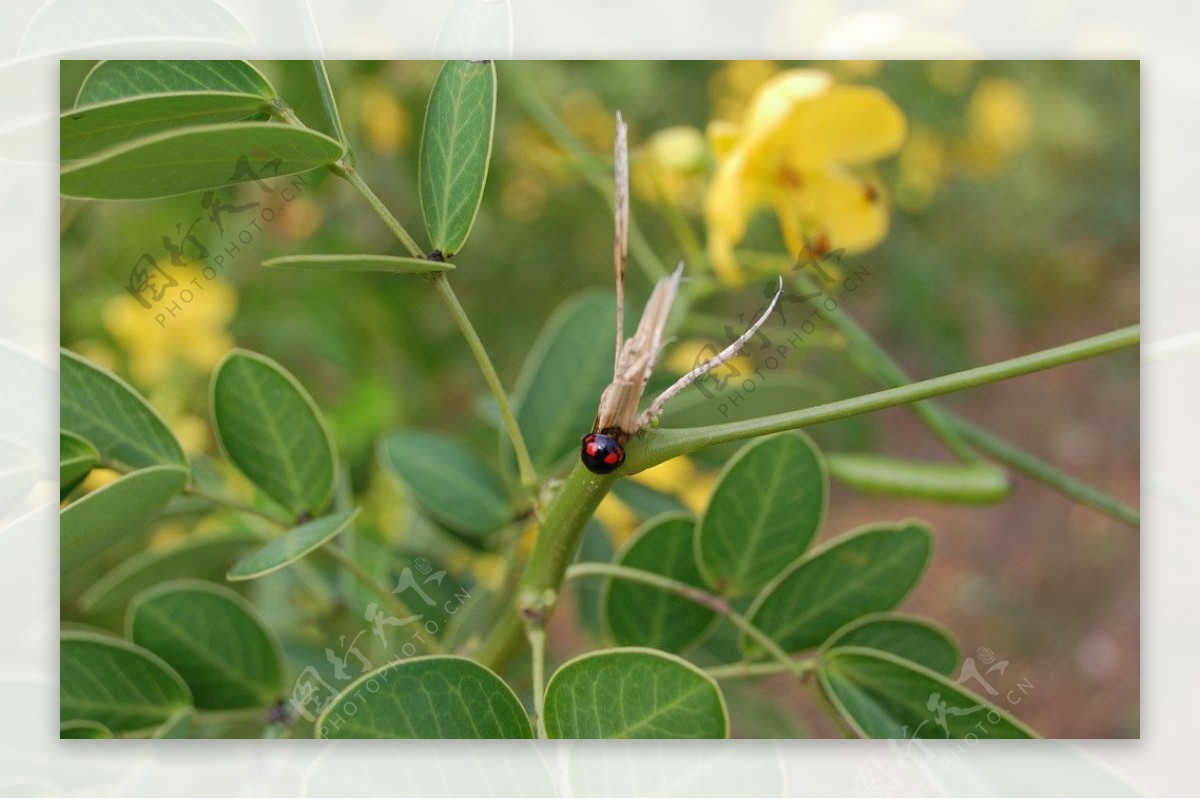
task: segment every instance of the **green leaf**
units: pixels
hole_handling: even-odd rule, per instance
[[[836,647],[864,647],[887,652],[945,675],[951,674],[959,662],[960,653],[956,644],[948,631],[924,619],[895,613],[865,615],[846,625],[834,633],[822,646],[822,654]]]
[[[215,426],[222,449],[233,463],[266,494],[296,515],[316,515],[327,506],[332,496],[335,480],[335,452],[331,435],[315,403],[293,376],[272,360],[262,355],[238,349],[231,351],[217,367],[212,380],[212,407]]]
[[[128,626],[130,638],[138,645],[158,655],[178,673],[190,687],[197,708],[222,709],[264,707],[278,700],[283,692],[283,677],[279,647],[249,604],[232,590],[215,584],[191,580],[179,580],[165,583],[139,595],[130,606]]]
[[[269,122],[241,122],[198,126],[164,132],[104,151],[93,157],[68,163],[60,172],[60,191],[64,196],[99,200],[132,200],[173,196],[268,178],[306,172],[336,162],[344,153],[341,144],[322,134],[289,125]]]
[[[415,502],[434,520],[453,531],[469,537],[479,537],[503,527],[513,519],[514,511],[503,483],[495,472],[471,451],[457,442],[431,433],[416,431],[402,431],[389,434],[379,442],[379,456],[381,464],[398,477],[409,489]]]
[[[461,657],[430,656],[413,658],[366,673],[348,686],[318,717],[315,727],[316,738],[533,738],[527,715],[515,693],[496,675],[479,664]]]
[[[173,463],[187,468],[188,461],[180,445],[156,411],[128,384],[111,373],[88,362],[74,353],[64,349],[60,353],[60,427],[90,442],[98,451],[102,461],[117,467],[136,468]]]
[[[92,721],[75,720],[60,723],[60,739],[110,739],[114,737],[112,731],[103,725]]]
[[[75,105],[81,107],[144,95],[184,92],[221,92],[251,95],[266,99],[273,99],[276,92],[262,74],[245,60],[106,60],[98,63],[86,77],[80,89]]]
[[[605,581],[603,604],[608,629],[613,640],[620,646],[642,646],[680,653],[702,637],[716,618],[716,614],[694,602],[658,588],[620,579]],[[695,520],[688,514],[673,513],[647,521],[618,555],[615,562],[620,565],[652,572],[694,586],[703,587],[703,581],[696,565],[693,547]]]
[[[60,159],[65,161],[97,155],[106,149],[149,136],[184,127],[232,122],[251,118],[269,111],[270,102],[262,97],[248,94],[221,92],[189,92],[138,96],[65,111],[60,116]]]
[[[91,721],[104,726],[115,733],[150,728],[166,722],[175,712],[190,706],[192,696],[182,678],[156,655],[131,643],[111,637],[82,632],[71,632],[62,634],[60,644],[60,718],[62,722]]]
[[[121,611],[136,594],[168,580],[186,577],[205,579],[221,578],[240,552],[257,545],[261,539],[249,533],[234,532],[226,534],[190,538],[184,543],[170,550],[148,550],[138,553],[113,569],[90,586],[79,598],[79,606],[86,614],[105,615]]]
[[[529,450],[533,464],[539,475],[546,475],[557,462],[569,454],[577,458],[581,438],[591,430],[601,393],[612,378],[615,303],[612,295],[586,291],[569,299],[555,311],[540,333],[527,358],[513,390],[512,405]]]
[[[726,738],[729,734],[729,724],[724,700],[715,681],[701,670],[681,658],[651,649],[621,648],[588,653],[567,662],[556,671],[547,685],[543,710],[548,737],[560,739],[624,738]]]
[[[711,587],[731,596],[747,595],[759,589],[804,552],[820,527],[825,512],[828,482],[822,460],[812,441],[803,433],[791,432],[756,441],[743,448],[721,473],[708,507],[696,531],[696,551],[700,570]]]
[[[793,564],[762,590],[747,614],[750,621],[787,651],[796,652],[818,645],[844,625],[862,615],[889,610],[897,605],[914,587],[927,566],[932,550],[932,535],[926,527],[913,523],[867,527],[829,542]],[[752,645],[743,638],[743,650],[752,651]]]
[[[455,268],[453,264],[425,259],[417,258],[381,255],[359,254],[320,254],[316,255],[296,255],[279,257],[263,261],[262,266],[270,268],[287,268],[330,271],[382,272],[396,274],[427,274],[451,270]]]
[[[131,473],[78,499],[60,513],[60,565],[64,572],[86,563],[123,537],[135,535],[148,525],[182,489],[186,482],[187,472],[178,466],[154,466]]]
[[[496,106],[496,71],[493,62],[446,61],[436,80],[428,103],[421,141],[419,179],[421,206],[432,246],[447,258],[460,251],[471,229],[482,198],[491,154]]]
[[[231,581],[249,580],[270,574],[304,557],[341,533],[357,516],[359,509],[355,508],[346,511],[342,511],[304,523],[273,539],[234,565],[226,574],[226,578]]]
[[[90,442],[70,432],[60,430],[60,499],[64,498],[87,477],[91,470],[99,464],[100,458],[98,451]]]
[[[926,463],[861,454],[831,454],[827,456],[829,472],[838,481],[864,492],[893,496],[969,504],[986,504],[1000,501],[1008,495],[1010,487],[1005,469],[992,463],[957,464]]]
[[[982,699],[967,692],[944,676],[891,654],[858,647],[846,647],[828,651],[819,659],[817,671],[822,688],[837,710],[860,735],[871,738],[964,738],[970,735],[981,739],[1037,737],[1035,733],[1011,716]]]

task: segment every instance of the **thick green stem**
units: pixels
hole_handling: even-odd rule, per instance
[[[782,668],[799,678],[810,668],[802,662],[795,660],[773,640],[736,611],[721,597],[689,584],[646,571],[609,563],[581,563],[569,567],[565,573],[566,580],[592,576],[608,577],[636,582],[670,592],[701,605],[729,621],[740,631],[760,645]]]
[[[724,424],[684,429],[650,429],[642,431],[626,448],[625,474],[633,474],[673,458],[711,446],[823,423],[911,403],[962,390],[977,387],[1112,352],[1119,349],[1137,345],[1139,338],[1139,326],[1133,326],[1058,347],[1004,361],[853,398],[795,411]]]
[[[763,676],[768,676],[785,672],[795,673],[794,667],[790,664],[773,660],[764,662],[752,662],[746,661],[706,668],[705,670],[709,675],[718,680],[729,679],[742,679]],[[803,660],[794,661],[804,672],[813,671],[816,667],[816,660],[811,657]]]
[[[525,442],[503,386],[487,352],[469,318],[450,285],[444,273],[438,273],[433,279],[438,292],[467,343],[487,384],[500,412],[517,460],[521,483],[529,492],[536,488],[538,480]],[[355,169],[348,164],[340,164],[334,171],[347,180],[365,199],[414,258],[425,258],[424,254],[413,238],[390,212],[382,201],[361,178]]]
[[[517,587],[513,603],[507,606],[476,657],[486,666],[497,670],[511,659],[519,646],[523,633],[525,621],[544,624],[553,611],[566,569],[575,556],[587,522],[616,479],[616,474],[596,475],[577,461],[557,495],[547,509],[539,527],[534,548]]]

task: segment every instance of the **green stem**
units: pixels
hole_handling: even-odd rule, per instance
[[[521,483],[528,490],[537,489],[538,479],[526,443],[499,377],[482,342],[444,274],[440,273],[434,276],[434,283],[472,352],[499,409],[516,457]]]
[[[226,496],[209,492],[193,484],[184,487],[184,493],[189,495],[198,497],[231,510],[256,516],[279,526],[288,527],[292,526],[293,522],[257,507]]]
[[[911,380],[905,372],[839,304],[834,310],[822,309],[834,325],[846,338],[854,352],[859,356],[860,366],[887,387],[896,387],[908,384]],[[981,460],[957,428],[936,408],[929,403],[919,402],[912,405],[911,409],[956,456],[969,464]],[[796,281],[805,292],[821,291],[820,286],[807,274],[797,273]]]
[[[962,372],[812,408],[735,423],[708,427],[670,430],[644,430],[626,446],[626,465],[617,473],[595,476],[577,461],[557,497],[550,504],[540,526],[534,551],[518,586],[515,602],[507,606],[476,657],[486,666],[497,671],[514,656],[522,638],[524,617],[544,624],[553,611],[564,575],[578,548],[585,524],[619,475],[629,475],[675,457],[718,444],[846,418],[994,382],[1115,351],[1139,343],[1139,328],[1134,326],[1045,351]]]
[[[772,675],[786,672],[794,673],[793,667],[788,664],[773,660],[765,662],[751,662],[745,661],[706,668],[706,672],[715,679],[740,679]],[[810,658],[795,662],[806,672],[814,670],[816,666],[815,659]]]
[[[873,393],[800,410],[729,423],[696,428],[643,430],[626,448],[625,474],[633,474],[673,458],[715,445],[810,426],[903,405],[1036,372],[1137,345],[1140,335],[1136,325],[1058,347],[1000,362]]]
[[[760,645],[782,668],[797,677],[801,677],[810,668],[800,661],[796,661],[770,637],[756,627],[731,607],[725,599],[695,586],[650,572],[614,564],[589,562],[576,564],[567,569],[564,576],[568,580],[586,577],[607,577],[639,583],[667,591],[701,605],[729,621],[740,631]]]
[[[348,163],[341,163],[333,167],[334,172],[349,182],[368,203],[385,224],[408,251],[412,257],[424,259],[426,255],[411,235],[393,215],[383,202],[362,179],[356,169]]]
[[[332,544],[327,544],[316,552],[348,570],[366,588],[379,597],[392,615],[398,618],[420,615],[411,611],[398,596],[383,585],[356,560],[344,551]],[[442,650],[439,644],[431,638],[427,642],[428,651],[433,654],[440,654]]]
[[[521,483],[528,490],[534,490],[539,482],[525,442],[503,386],[487,352],[471,322],[443,272],[433,277],[435,286],[468,345],[481,371],[500,412],[517,460]],[[424,254],[413,238],[390,212],[382,201],[362,179],[354,168],[347,164],[340,164],[335,171],[353,185],[410,253],[417,258],[425,258]]]
[[[545,630],[543,625],[530,623],[526,625],[526,633],[531,651],[532,675],[532,686],[536,734],[537,738],[546,738],[543,703],[544,696],[545,638]]]
[[[985,430],[961,419],[954,419],[958,428],[972,444],[998,461],[1078,501],[1136,528],[1140,526],[1140,512],[1122,503],[1099,490],[1065,474],[1055,467],[994,436]]]
[[[333,93],[323,61],[319,60],[314,60],[309,62],[312,68],[323,108],[326,118],[333,130],[338,141],[342,144],[346,151],[346,159],[348,163],[354,163],[348,140],[344,131]]]

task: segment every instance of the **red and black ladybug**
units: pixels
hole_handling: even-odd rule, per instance
[[[583,438],[581,444],[581,460],[587,469],[597,474],[609,474],[621,466],[625,459],[625,453],[622,445],[616,438],[604,433],[590,433]]]

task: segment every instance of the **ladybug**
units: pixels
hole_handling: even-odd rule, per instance
[[[581,444],[581,460],[587,469],[596,474],[609,474],[621,466],[625,459],[625,453],[622,445],[617,439],[604,433],[590,433],[583,438]]]

